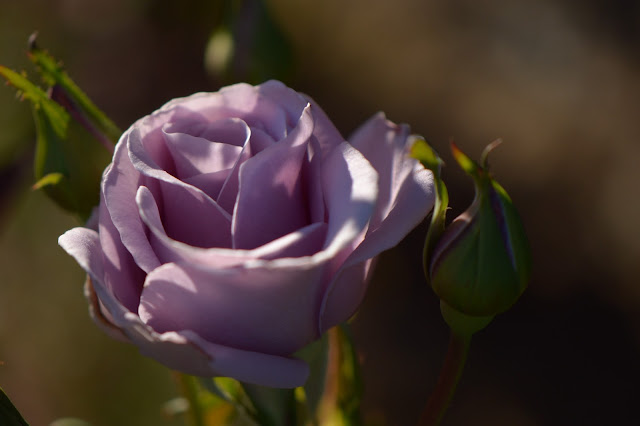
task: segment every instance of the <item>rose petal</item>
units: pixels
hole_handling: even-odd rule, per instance
[[[331,152],[324,163],[322,171],[322,180],[328,220],[328,233],[325,247],[333,246],[341,248],[353,244],[358,235],[363,236],[367,225],[371,218],[378,194],[378,174],[364,157],[348,143],[344,142]]]
[[[309,138],[313,130],[313,120],[307,105],[295,129],[283,140],[254,156],[242,165],[239,176],[239,190],[232,221],[233,249],[252,249],[309,224],[310,219],[300,176],[302,166]]]
[[[159,192],[158,196],[162,196],[162,205],[161,212],[164,226],[168,234],[173,238],[192,245],[203,247],[231,247],[230,218],[227,212],[223,209],[210,197],[200,189],[179,180],[160,168],[146,152],[142,143],[139,132],[133,129],[128,139],[129,156],[136,170],[153,181]],[[151,181],[146,184],[151,185]]]
[[[300,95],[278,82],[268,82],[258,86],[252,86],[245,83],[241,83],[225,87],[215,93],[199,93],[183,98],[175,99],[161,108],[160,112],[169,111],[177,107],[188,109],[205,117],[205,121],[214,121],[222,119],[235,117],[243,120],[252,128],[258,128],[263,130],[275,140],[283,139],[287,134],[291,123],[295,123],[307,103]],[[283,105],[263,94],[264,90],[276,89],[281,84],[280,97],[288,97],[288,102],[293,100],[295,104],[289,104],[288,108],[283,108]]]
[[[251,136],[248,144],[243,147],[242,151],[227,178],[216,200],[221,207],[231,214],[236,203],[239,189],[239,178],[240,166],[247,160],[258,153],[276,143],[268,135],[261,130],[257,129],[251,129]]]
[[[306,196],[311,223],[326,221],[325,214],[325,208],[322,181],[322,155],[320,155],[320,144],[316,138],[312,137],[309,142],[309,156],[305,157],[305,162],[302,166],[302,173],[301,178],[304,186],[303,190]]]
[[[396,245],[414,228],[422,221],[432,208],[434,203],[433,182],[433,175],[416,161],[408,156],[406,144],[409,128],[397,126],[386,120],[382,114],[378,114],[361,128],[351,140],[382,175],[394,177],[380,186],[384,196],[377,204],[375,217],[370,225],[365,239],[350,255],[336,274],[325,295],[321,310],[321,330],[325,330],[347,319],[357,308],[361,302],[367,286],[366,280],[358,280],[351,277],[354,270],[367,270],[367,260]]]
[[[112,327],[116,328],[121,335],[125,335],[131,342],[137,346],[142,354],[152,358],[170,368],[201,377],[222,376],[233,377],[244,382],[279,388],[293,388],[303,385],[309,373],[309,367],[302,361],[297,359],[242,350],[208,342],[192,331],[158,333],[142,322],[139,316],[127,311],[101,286],[94,282],[90,282],[99,298],[103,303],[113,321]]]
[[[292,388],[303,385],[308,375],[308,366],[303,362],[296,359],[241,350],[205,341],[193,331],[185,331],[181,333],[172,332],[161,334],[155,332],[143,323],[140,318],[123,307],[101,283],[103,272],[101,266],[101,249],[98,235],[95,231],[84,228],[75,228],[68,231],[59,238],[59,244],[87,271],[91,278],[87,285],[90,292],[95,292],[113,322],[111,325],[101,324],[101,326],[112,328],[109,332],[121,337],[125,335],[137,346],[144,355],[151,357],[171,368],[195,375],[207,377],[214,376],[230,376],[242,381],[272,387]]]
[[[177,262],[184,262],[206,266],[212,268],[219,268],[235,266],[247,261],[261,259],[265,260],[292,257],[310,256],[320,250],[324,241],[326,233],[326,224],[318,223],[310,225],[253,250],[232,250],[215,248],[205,249],[188,245],[170,238],[164,230],[157,205],[152,193],[145,187],[140,187],[136,196],[136,200],[141,218],[150,231],[150,241],[152,246],[162,263]]]
[[[408,126],[397,126],[384,118],[384,114],[380,113],[367,122],[352,138],[352,144],[367,158],[380,174],[393,177],[380,183],[383,198],[379,198],[375,213],[364,241],[349,258],[348,266],[376,256],[383,251],[396,245],[414,228],[422,221],[432,208],[435,200],[433,189],[433,176],[431,172],[420,165],[418,161],[409,156],[407,143],[409,134]]]
[[[161,207],[162,221],[167,234],[175,240],[197,247],[231,247],[231,222],[227,213],[222,209],[205,193],[191,186],[175,182],[159,181],[159,191],[158,195],[161,200]]]
[[[119,340],[127,340],[123,333],[108,320],[112,317],[108,313],[105,315],[100,301],[96,296],[91,284],[92,280],[96,282],[101,282],[104,275],[102,265],[102,256],[98,232],[90,229],[77,227],[70,230],[61,235],[58,240],[60,246],[70,255],[75,259],[78,263],[88,274],[85,286],[85,294],[90,303],[89,311],[92,317],[98,326],[110,336]]]
[[[176,104],[173,108],[167,109],[161,109],[135,122],[133,126],[142,137],[143,149],[152,161],[162,169],[172,174],[176,174],[174,161],[165,141],[163,131],[163,127],[166,123],[179,122],[186,126],[190,123],[192,124],[206,122],[206,119],[197,112],[193,111]]]
[[[227,119],[209,123],[202,123],[198,126],[193,125],[186,128],[181,124],[170,123],[163,126],[163,132],[167,146],[172,155],[176,168],[176,177],[183,180],[199,174],[217,172],[231,169],[235,163],[244,145],[249,139],[251,133],[246,123],[238,119]]]
[[[273,268],[268,265],[253,267],[244,266],[226,269],[196,268],[183,264],[168,263],[151,272],[147,277],[141,298],[139,313],[141,319],[155,330],[161,332],[191,330],[211,342],[240,349],[284,356],[294,352],[317,338],[317,325],[315,315],[323,274],[323,268]]]
[[[186,183],[195,187],[201,190],[215,201],[218,197],[226,181],[228,181],[231,170],[222,170],[217,172],[205,173],[196,175],[189,178],[183,178],[182,180]],[[217,204],[224,208],[219,201]]]
[[[58,242],[61,247],[70,255],[74,258],[79,265],[83,269],[95,280],[102,282],[104,275],[102,260],[102,253],[99,236],[97,232],[87,228],[77,227],[69,230],[59,237]]]
[[[141,290],[145,277],[145,273],[135,262],[131,254],[122,243],[121,236],[110,217],[104,201],[104,194],[101,194],[99,230],[99,243],[102,250],[102,260],[105,278],[99,279],[127,309],[133,312],[137,312]]]
[[[373,259],[368,259],[359,263],[340,268],[336,273],[322,302],[320,311],[319,328],[321,334],[329,329],[348,320],[356,311],[363,299],[367,288],[373,263]]]
[[[103,204],[108,213],[101,215],[100,221],[110,219],[118,232],[119,236],[113,235],[112,238],[115,242],[119,238],[122,243],[132,255],[135,262],[144,272],[149,272],[159,266],[159,262],[147,240],[143,224],[139,216],[133,200],[140,182],[140,175],[134,168],[127,154],[127,141],[131,131],[127,131],[121,138],[120,142],[116,145],[113,163],[104,173],[102,185],[102,194],[104,198]]]
[[[317,151],[323,159],[339,145],[345,140],[320,106],[310,97],[306,95],[303,95],[306,100],[312,105],[312,112],[314,119],[314,130],[313,135],[319,144],[319,148]]]

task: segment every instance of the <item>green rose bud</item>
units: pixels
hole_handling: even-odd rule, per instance
[[[488,170],[487,158],[489,152],[499,143],[495,142],[486,148],[480,165],[469,158],[452,143],[452,152],[459,165],[473,178],[475,185],[475,198],[471,206],[448,226],[437,240],[427,261],[431,285],[443,304],[443,312],[454,310],[469,317],[491,317],[504,311],[514,304],[527,286],[531,268],[530,252],[522,223],[509,196],[499,183],[492,178]]]

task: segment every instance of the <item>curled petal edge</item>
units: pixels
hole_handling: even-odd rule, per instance
[[[192,331],[157,333],[142,322],[140,318],[126,309],[115,298],[101,283],[102,269],[98,232],[85,228],[75,228],[68,231],[59,238],[59,245],[72,256],[89,275],[87,282],[87,293],[93,301],[92,308],[94,316],[101,328],[106,328],[108,333],[120,339],[126,336],[127,340],[135,344],[144,355],[153,358],[170,368],[194,375],[206,377],[219,376],[228,376],[244,382],[278,388],[291,388],[303,385],[309,375],[309,367],[305,362],[298,359],[272,355],[237,349],[206,341]]]

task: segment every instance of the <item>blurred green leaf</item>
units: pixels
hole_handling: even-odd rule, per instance
[[[270,79],[288,81],[293,73],[294,63],[293,50],[289,41],[269,12],[264,0],[227,0],[224,4],[223,18],[217,27],[213,31],[205,50],[205,65],[211,74],[228,82],[245,81],[252,84],[258,84]]]
[[[37,66],[46,85],[50,87],[54,87],[59,86],[67,95],[75,105],[66,106],[68,110],[72,109],[77,105],[77,110],[85,113],[91,123],[98,127],[99,131],[105,134],[108,139],[113,143],[117,142],[122,132],[90,99],[75,83],[63,69],[61,65],[49,54],[45,51],[39,48],[35,42],[36,33],[30,37],[28,55],[32,62]]]
[[[68,113],[61,106],[49,99],[48,95],[39,87],[30,82],[24,74],[20,74],[10,69],[0,65],[0,75],[4,77],[10,85],[14,86],[17,90],[22,99],[26,99],[39,108],[44,108],[48,117],[50,117],[53,131],[60,136],[64,135],[70,118]]]
[[[8,397],[4,392],[2,388],[0,388],[0,424],[4,426],[28,426],[28,424],[23,418],[19,412]]]
[[[50,185],[56,185],[61,183],[65,179],[63,173],[51,173],[44,176],[31,187],[34,189],[40,189],[45,186]]]
[[[4,77],[10,85],[16,88],[21,98],[29,100],[31,104],[36,128],[36,149],[34,161],[35,188],[44,190],[49,197],[65,210],[78,214],[82,220],[86,220],[99,201],[99,188],[102,172],[111,159],[111,152],[96,144],[94,139],[102,137],[102,133],[96,133],[91,125],[87,123],[77,109],[71,108],[65,87],[69,88],[82,103],[88,105],[89,109],[104,123],[97,109],[63,72],[53,66],[53,59],[38,49],[33,48],[31,53],[43,71],[45,82],[56,84],[47,93],[27,79],[25,76],[0,65],[0,76]],[[63,101],[63,105],[50,98],[52,94]],[[71,115],[65,108],[66,106],[76,119],[71,121]],[[107,142],[109,149],[113,149],[111,142]]]
[[[258,422],[261,426],[292,426],[296,424],[296,404],[293,389],[279,389],[243,383],[242,387],[249,398],[255,409]]]
[[[336,405],[341,425],[348,426],[355,426],[363,424],[360,411],[360,407],[364,385],[363,385],[359,362],[352,335],[348,324],[343,324],[335,328],[336,332],[336,340],[338,352],[338,364],[337,403]]]
[[[310,374],[304,386],[303,386],[306,406],[308,411],[313,419],[317,421],[319,408],[325,389],[329,355],[329,336],[325,333],[322,338],[306,347],[295,355],[308,363],[310,368]]]

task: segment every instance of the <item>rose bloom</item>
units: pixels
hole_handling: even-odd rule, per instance
[[[88,273],[86,289],[95,321],[110,335],[136,344],[142,353],[171,368],[198,376],[228,376],[248,383],[287,388],[303,385],[309,373],[308,364],[292,355],[353,314],[363,299],[374,256],[395,245],[424,218],[433,206],[432,174],[407,155],[408,125],[395,125],[380,114],[373,116],[346,142],[322,110],[309,98],[274,80],[258,86],[237,84],[213,93],[201,93],[171,101],[154,113],[137,121],[123,134],[102,179],[100,204],[95,226],[74,228],[60,237],[59,243]]]

